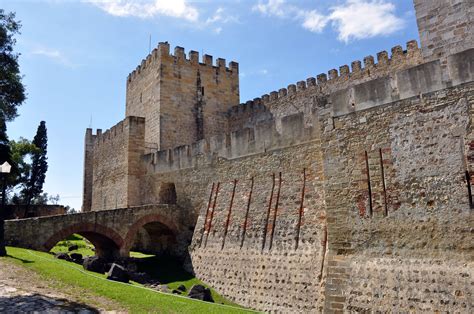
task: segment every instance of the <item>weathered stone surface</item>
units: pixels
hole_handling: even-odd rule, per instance
[[[120,282],[127,283],[129,282],[129,276],[126,270],[123,266],[113,263],[110,269],[107,274],[107,279]]]
[[[82,265],[84,260],[82,254],[78,253],[70,253],[69,255],[71,259],[74,263],[80,264]]]
[[[208,302],[214,302],[213,298],[212,297],[210,289],[205,287],[201,285],[194,285],[190,290],[188,294],[188,297]]]
[[[57,253],[56,255],[55,253],[55,258],[63,260],[69,261],[71,260],[70,256],[66,253]]]
[[[91,256],[93,257],[88,257],[84,259],[83,264],[84,269],[90,271],[100,273],[102,274],[106,272],[106,267],[107,263],[104,259],[97,256]]]

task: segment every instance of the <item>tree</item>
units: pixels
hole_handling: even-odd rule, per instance
[[[40,196],[43,191],[43,185],[45,180],[46,174],[48,168],[47,157],[47,131],[45,121],[41,121],[38,127],[37,132],[32,142],[33,146],[34,144],[38,150],[32,153],[31,164],[31,170],[30,175],[26,182],[25,187],[22,193],[26,202],[26,210],[28,211],[29,206],[32,202],[32,200]]]
[[[19,22],[15,20],[15,13],[5,13],[3,9],[0,9],[0,163],[9,160],[11,164],[10,153],[10,149],[8,145],[8,138],[6,132],[6,121],[12,121],[17,115],[17,107],[22,104],[26,97],[21,75],[19,70],[18,59],[19,54],[15,53],[13,49],[16,42],[14,35],[19,34],[19,30],[21,26]],[[6,256],[4,236],[4,219],[5,207],[0,210],[0,256]]]

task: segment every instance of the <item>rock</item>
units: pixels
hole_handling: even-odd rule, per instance
[[[150,282],[151,280],[150,276],[146,273],[142,272],[132,272],[128,271],[128,272],[130,279],[131,280],[141,284],[144,284]]]
[[[129,281],[129,276],[125,268],[119,265],[114,263],[111,267],[108,273],[107,279],[121,282],[126,283],[130,282]]]
[[[86,270],[103,274],[106,270],[106,264],[105,260],[97,256],[91,256],[93,257],[88,257],[84,259],[83,264],[83,268]]]
[[[66,253],[57,253],[56,255],[55,253],[55,258],[68,261],[72,261],[71,260],[70,256]]]
[[[205,287],[201,285],[194,285],[190,290],[187,297],[191,298],[209,302],[214,302],[214,301],[212,297],[210,289]]]
[[[184,285],[180,285],[177,289],[183,292],[187,291],[186,290],[186,287]]]
[[[78,253],[72,253],[71,252],[70,257],[74,263],[81,264],[82,266],[83,262],[83,258],[82,254]]]
[[[72,251],[77,250],[79,248],[78,245],[73,245],[69,246],[68,250],[69,252]]]

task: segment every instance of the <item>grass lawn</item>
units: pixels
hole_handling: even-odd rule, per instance
[[[220,295],[210,287],[182,269],[177,261],[167,258],[158,258],[153,255],[151,255],[133,251],[129,253],[131,257],[139,258],[143,260],[139,265],[138,271],[148,273],[152,278],[157,279],[160,283],[168,286],[170,290],[176,289],[183,284],[188,292],[194,284],[200,284],[211,289],[212,296],[216,304],[217,303],[239,307],[240,306],[226,299]],[[76,234],[73,234],[66,239],[57,243],[50,251],[54,253],[62,252],[71,253],[79,253],[84,256],[92,256],[96,254],[93,252],[94,247],[89,241],[80,235]],[[68,248],[73,245],[77,245],[79,249],[68,252]]]
[[[87,295],[93,294],[105,297],[115,301],[133,313],[148,313],[152,312],[167,313],[248,313],[253,312],[240,308],[203,302],[173,295],[156,292],[145,288],[137,283],[128,284],[124,284],[111,281],[105,279],[105,275],[101,275],[83,270],[82,266],[61,260],[55,259],[51,254],[12,247],[7,247],[8,256],[7,261],[20,265],[33,270],[46,279],[50,280],[53,279],[55,287],[60,287],[66,290],[74,290],[76,294],[82,290]],[[186,280],[169,283],[170,288],[180,284],[182,282],[191,285],[199,282],[194,278],[186,278]],[[91,300],[82,300],[86,302]]]

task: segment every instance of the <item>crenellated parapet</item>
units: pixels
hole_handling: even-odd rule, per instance
[[[364,58],[363,61],[357,60],[351,62],[351,66],[347,65],[343,65],[339,67],[339,71],[336,69],[332,69],[325,73],[296,82],[296,84],[289,84],[286,88],[282,88],[277,91],[273,91],[253,100],[253,102],[267,106],[280,99],[301,94],[308,90],[316,90],[325,94],[383,76],[411,67],[421,64],[423,61],[420,48],[415,40],[407,41],[406,50],[399,45],[391,48],[391,55],[386,51],[377,52],[377,63],[374,56],[370,55]]]
[[[145,123],[145,118],[130,116],[119,122],[104,132],[103,133],[102,129],[97,129],[95,135],[92,134],[92,130],[88,129],[93,137],[94,147],[98,147],[102,145],[107,144],[112,141],[118,140],[121,141],[124,137],[124,132],[129,132],[138,127],[144,127]]]
[[[204,54],[200,63],[199,60],[199,53],[193,50],[189,51],[188,56],[187,56],[183,47],[176,46],[174,49],[174,53],[170,53],[170,46],[168,42],[160,42],[158,47],[154,48],[150,54],[144,59],[141,62],[127,77],[128,84],[138,77],[141,73],[154,64],[159,63],[161,60],[168,59],[172,61],[176,64],[180,64],[192,67],[197,67],[201,69],[207,69],[215,71],[220,74],[225,73],[236,75],[238,75],[239,65],[236,61],[231,61],[227,66],[225,58],[217,58],[214,64],[212,55]]]
[[[246,128],[236,131],[215,136],[198,141],[190,145],[185,145],[166,150],[162,150],[150,153],[143,156],[148,172],[152,173],[159,172],[166,172],[195,167],[204,164],[209,164],[216,161],[217,158],[233,159],[260,153],[264,153],[273,150],[296,145],[316,139],[318,130],[313,127],[305,127],[303,121],[304,117],[302,113],[290,115],[281,119],[281,131],[277,130],[275,120],[270,120],[262,121],[258,123],[253,127]]]

